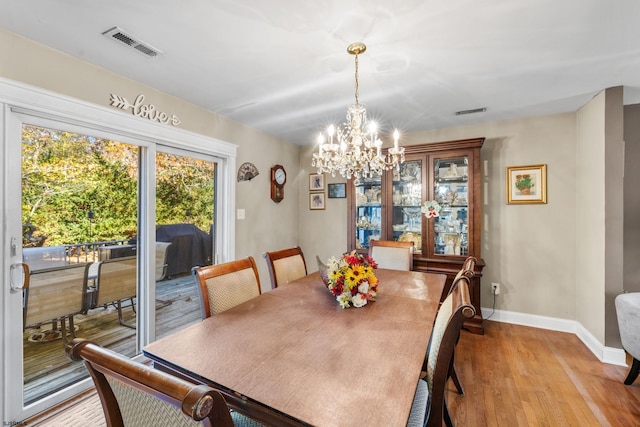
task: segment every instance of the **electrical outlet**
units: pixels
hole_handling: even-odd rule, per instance
[[[500,284],[498,283],[493,283],[492,282],[491,287],[492,294],[497,295],[501,294],[500,293]]]

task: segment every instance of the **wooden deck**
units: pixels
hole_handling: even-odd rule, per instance
[[[27,329],[23,335],[24,355],[24,403],[28,404],[56,391],[64,388],[80,379],[89,376],[83,364],[70,361],[64,354],[64,345],[62,339],[45,342],[33,342],[33,335],[42,332],[35,329]],[[158,301],[156,315],[156,336],[160,337],[169,334],[201,319],[199,296],[193,276],[186,275],[157,283],[156,294]],[[90,309],[86,315],[75,315],[76,336],[89,339],[103,346],[128,356],[135,356],[135,330],[121,325],[118,320],[118,313],[116,307]],[[135,326],[136,316],[129,303],[125,303],[123,309],[124,322]],[[159,301],[170,302],[167,306]]]

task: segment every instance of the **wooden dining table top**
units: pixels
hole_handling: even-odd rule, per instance
[[[142,352],[153,361],[155,366],[222,390],[230,407],[274,425],[357,426],[402,426],[406,425],[435,317],[446,280],[446,275],[379,269],[375,271],[379,281],[379,295],[362,308],[341,308],[316,272],[265,293],[253,299],[149,344]]]

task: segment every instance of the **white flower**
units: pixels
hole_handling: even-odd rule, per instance
[[[362,307],[367,304],[367,299],[365,298],[363,298],[362,294],[358,293],[356,296],[352,297],[352,299],[351,300],[354,307]]]
[[[346,293],[342,293],[342,294],[336,297],[337,300],[342,308],[348,308],[349,306],[350,298],[350,294]]]
[[[331,257],[327,262],[327,267],[329,272],[335,272],[339,270],[343,265],[347,265],[343,258],[337,259],[335,257]]]
[[[367,294],[369,290],[369,285],[368,281],[363,281],[358,287],[358,292],[363,294]]]

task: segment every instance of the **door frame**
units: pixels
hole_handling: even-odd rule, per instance
[[[22,389],[22,329],[21,320],[22,300],[21,292],[10,292],[10,266],[22,262],[21,230],[21,180],[14,178],[21,175],[21,124],[26,116],[36,123],[57,123],[57,127],[142,146],[140,162],[146,173],[140,175],[139,231],[148,249],[155,240],[155,177],[149,175],[154,168],[156,144],[213,156],[219,159],[216,196],[219,203],[216,228],[216,248],[222,260],[232,260],[235,255],[235,177],[237,145],[181,129],[142,119],[119,110],[97,105],[6,79],[0,77],[0,146],[2,170],[0,174],[0,243],[0,281],[3,285],[0,295],[0,339],[3,344],[0,353],[0,380],[3,388],[0,394],[4,396],[0,409],[0,419],[4,422],[20,422],[92,386],[90,378],[27,406],[23,406]],[[146,345],[151,338],[149,331],[153,332],[153,310],[140,313],[142,325],[138,340],[139,347]],[[142,250],[139,280],[146,282],[153,276],[154,258]],[[148,304],[153,302],[154,295],[149,292],[140,295]],[[11,252],[12,239],[18,243],[15,253]]]

